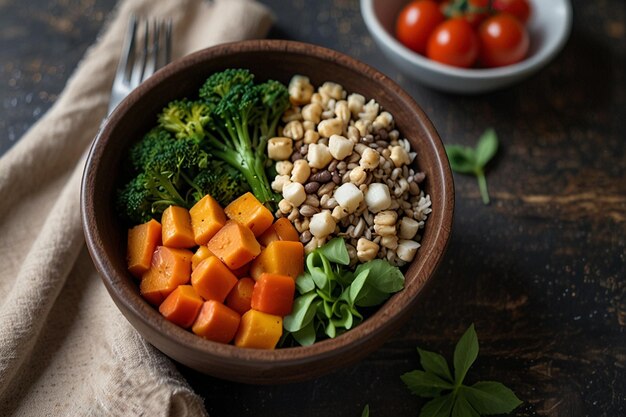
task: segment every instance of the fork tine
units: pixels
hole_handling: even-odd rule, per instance
[[[137,18],[133,13],[130,17],[120,59],[116,72],[111,92],[111,96],[108,110],[110,114],[121,100],[140,84],[157,70],[169,63],[171,58],[172,24],[171,19],[165,20],[155,19],[151,21]],[[142,24],[144,28],[142,40],[139,31]]]
[[[137,86],[143,81],[147,58],[148,56],[149,34],[150,29],[148,21],[145,21],[144,26],[144,30],[143,49],[139,57],[140,61],[135,63],[131,74],[130,81],[131,86]]]
[[[164,65],[170,62],[171,60],[172,38],[172,20],[171,18],[167,21],[165,29],[165,60]]]
[[[159,68],[158,57],[159,53],[160,31],[160,25],[156,18],[152,22],[153,31],[152,36],[152,45],[149,51],[150,58],[146,60],[146,65],[143,76],[143,79],[147,78],[155,72]]]

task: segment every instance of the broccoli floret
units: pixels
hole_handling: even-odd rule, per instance
[[[254,75],[249,72],[251,71],[244,69],[227,69],[223,71],[215,73],[209,77],[199,91],[200,97],[204,99],[207,102],[218,103],[229,93],[234,85],[252,86]]]
[[[177,138],[182,139],[192,138],[197,141],[201,141],[205,135],[204,127],[210,120],[210,107],[205,103],[198,101],[192,101],[187,99],[171,101],[163,110],[158,118],[159,124],[166,130],[174,134]]]
[[[271,188],[265,171],[266,155],[266,145],[269,138],[274,136],[278,122],[282,114],[289,107],[288,92],[284,85],[276,81],[269,81],[255,85],[253,81],[253,76],[249,71],[241,69],[231,69],[211,75],[199,91],[200,98],[212,109],[211,119],[206,126],[206,143],[213,155],[221,159],[242,173],[255,196],[272,209],[278,198]]]
[[[212,165],[210,169],[200,171],[197,176],[193,179],[194,186],[193,199],[196,202],[208,194],[212,196],[223,208],[235,199],[250,190],[245,180],[241,173],[225,163],[219,161]]]
[[[150,220],[153,215],[152,211],[151,192],[146,188],[147,180],[146,175],[142,173],[131,179],[123,188],[118,190],[116,204],[117,211],[124,219],[133,224],[139,224]]]
[[[129,163],[135,170],[131,179],[118,193],[118,212],[128,220],[136,223],[144,221],[150,217],[157,218],[170,204],[189,208],[195,202],[190,197],[190,191],[195,188],[192,180],[199,171],[208,167],[209,156],[193,137],[183,138],[176,138],[162,128],[157,128],[152,130],[140,141],[131,148],[129,155]]]

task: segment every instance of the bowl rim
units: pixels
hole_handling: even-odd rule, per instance
[[[421,292],[440,264],[450,239],[454,208],[454,188],[453,179],[443,144],[431,121],[418,104],[394,81],[365,63],[342,53],[316,45],[294,41],[276,40],[250,40],[222,44],[204,49],[176,60],[160,70],[129,94],[103,123],[89,151],[81,184],[81,215],[87,246],[96,267],[107,289],[120,310],[126,310],[159,335],[184,346],[186,350],[217,357],[225,364],[239,367],[243,358],[248,365],[261,369],[276,367],[295,366],[332,357],[343,352],[354,351],[356,345],[361,346],[389,327],[387,323],[401,323],[413,309],[417,295]],[[345,334],[332,339],[327,339],[305,347],[291,347],[272,350],[244,349],[231,345],[208,341],[166,320],[151,306],[136,293],[130,294],[123,290],[123,280],[130,280],[130,275],[117,276],[111,262],[101,250],[102,244],[93,215],[95,193],[85,192],[94,187],[97,165],[103,154],[108,138],[124,115],[154,87],[165,82],[174,75],[208,59],[225,55],[268,50],[312,56],[323,61],[335,63],[363,73],[368,77],[383,83],[403,100],[411,104],[416,116],[416,122],[420,123],[430,142],[435,154],[437,172],[430,174],[440,176],[440,185],[436,190],[441,196],[441,207],[437,207],[438,216],[429,215],[428,227],[434,228],[432,253],[422,255],[431,257],[408,286],[385,302],[373,316],[384,314],[384,320],[366,320]],[[390,311],[390,301],[402,293],[401,309]],[[418,274],[422,274],[426,277],[419,283]]]
[[[495,68],[458,68],[431,60],[412,51],[403,45],[384,28],[374,10],[374,0],[360,0],[361,12],[366,25],[371,31],[373,36],[377,38],[401,58],[416,66],[454,78],[464,78],[472,80],[495,79],[503,79],[522,74],[532,73],[554,58],[566,43],[571,31],[573,19],[572,6],[570,0],[560,0],[565,12],[565,20],[556,36],[557,41],[553,43],[551,48],[546,48],[516,64]]]

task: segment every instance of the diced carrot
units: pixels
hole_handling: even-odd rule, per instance
[[[262,246],[268,246],[272,241],[281,240],[299,242],[299,235],[292,223],[287,218],[283,217],[278,219],[260,236],[257,239]]]
[[[295,291],[295,280],[289,276],[269,273],[263,273],[257,280],[254,286],[251,302],[251,308],[266,313],[281,316],[285,316],[291,314]]]
[[[194,322],[202,306],[203,302],[202,298],[198,295],[192,286],[188,285],[179,285],[175,290],[166,297],[164,301],[160,304],[159,309],[160,313],[168,320],[184,328],[190,327]]]
[[[127,262],[129,271],[136,277],[141,277],[150,267],[153,252],[161,241],[161,224],[152,218],[150,221],[134,227],[128,230],[127,251]]]
[[[261,249],[253,234],[249,228],[233,220],[229,220],[225,225],[207,244],[208,249],[232,270],[235,270],[243,266],[259,255]]]
[[[200,262],[209,257],[215,255],[204,245],[200,245],[194,254],[192,258],[192,271],[197,267]]]
[[[204,245],[223,227],[227,220],[224,211],[216,200],[209,195],[207,195],[200,200],[189,210],[195,243],[199,245]]]
[[[214,300],[210,300],[203,303],[202,307],[192,327],[192,331],[196,334],[206,339],[221,343],[229,343],[234,337],[238,329],[240,322],[240,315],[236,312],[228,307]]]
[[[254,233],[255,237],[260,235],[271,226],[274,218],[271,212],[251,193],[247,192],[229,204],[224,210],[225,213],[230,219],[235,220],[249,228]]]
[[[297,231],[291,222],[288,218],[283,217],[278,219],[274,222],[273,226],[280,240],[289,241],[299,242],[299,235]]]
[[[201,262],[193,271],[191,275],[191,281],[192,285],[198,294],[206,300],[215,300],[223,303],[228,294],[237,283],[237,279],[227,267],[215,256],[211,256]]]
[[[303,272],[304,266],[304,249],[301,242],[283,241],[278,240],[270,243],[252,263],[250,271],[251,278],[258,279],[263,272],[287,275],[294,279],[298,277]]]
[[[243,278],[239,279],[235,287],[231,290],[226,299],[225,304],[240,314],[243,314],[251,308],[252,293],[255,285],[255,281],[247,276]]]
[[[282,334],[282,317],[265,313],[251,309],[246,312],[242,317],[234,342],[235,345],[241,347],[265,349],[274,349]]]
[[[162,241],[164,246],[175,248],[191,248],[196,246],[194,238],[189,212],[186,208],[177,206],[170,206],[162,213]]]
[[[189,283],[191,272],[191,259],[193,255],[191,251],[184,249],[169,248],[164,246],[158,246],[152,256],[150,269],[142,276],[140,287],[140,293],[146,300],[155,305],[159,305],[166,297],[180,285]]]

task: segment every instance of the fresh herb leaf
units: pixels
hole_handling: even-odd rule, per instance
[[[308,272],[304,272],[304,273],[298,276],[295,282],[297,290],[300,294],[304,294],[309,292],[315,289],[315,283],[312,277]]]
[[[370,405],[366,404],[362,412],[362,413],[361,417],[369,417],[369,406]]]
[[[369,307],[378,305],[390,297],[391,293],[401,290],[404,285],[404,277],[400,270],[384,260],[375,260],[359,266],[354,273],[348,267],[350,260],[345,241],[341,238],[336,238],[307,255],[305,262],[305,270],[296,280],[296,287],[300,296],[296,298],[291,314],[283,319],[283,326],[286,332],[291,334],[296,342],[302,345],[314,343],[318,338],[328,337],[332,338],[360,324],[365,316],[356,307]]]
[[[452,169],[456,172],[466,174],[473,174],[477,165],[476,156],[473,148],[456,145],[446,145],[446,150]]]
[[[476,383],[472,386],[463,385],[463,381],[469,369],[476,359],[479,351],[479,345],[473,323],[465,332],[456,345],[453,359],[454,365],[454,381],[447,363],[443,357],[436,353],[418,349],[421,364],[424,370],[415,370],[404,374],[400,377],[410,391],[416,395],[427,398],[435,398],[422,407],[419,417],[479,417],[483,415],[509,413],[522,403],[509,388],[498,382],[489,381]]]
[[[476,359],[478,354],[479,348],[477,337],[473,323],[466,331],[456,345],[453,358],[455,375],[455,382],[457,386],[461,385],[467,372]]]
[[[446,145],[446,151],[452,170],[458,173],[466,174],[476,175],[481,195],[484,204],[489,204],[490,201],[484,169],[487,164],[495,155],[498,149],[498,139],[495,131],[490,128],[485,131],[479,139],[475,149],[470,147],[466,147],[457,145]]]
[[[349,288],[349,300],[352,305],[356,305],[355,304],[358,299],[359,295],[361,292],[369,275],[370,270],[364,270],[356,274],[356,277],[352,283]]]
[[[465,396],[469,402],[479,413],[484,415],[509,413],[519,406],[522,402],[511,390],[499,382],[488,381],[479,382],[470,387],[464,386],[463,391]]]
[[[313,321],[311,321],[304,327],[297,331],[292,333],[292,335],[297,342],[302,346],[310,346],[315,342],[316,338],[316,334],[315,327]]]
[[[318,249],[319,253],[326,257],[330,262],[337,263],[341,265],[349,265],[350,261],[349,254],[343,238],[337,237],[329,241],[329,242]]]
[[[298,297],[294,300],[291,314],[283,318],[283,327],[290,332],[295,332],[300,330],[312,321],[316,311],[317,303],[313,302],[317,299],[317,293],[311,292]]]
[[[419,417],[449,417],[453,407],[454,403],[454,399],[451,393],[443,396],[435,398],[424,405],[421,410]]]
[[[454,389],[454,385],[451,383],[431,373],[419,370],[416,370],[406,373],[401,376],[401,379],[414,394],[423,397],[433,397],[443,390],[450,390]]]
[[[447,363],[444,357],[437,353],[424,350],[417,348],[418,352],[420,356],[420,363],[425,371],[432,373],[450,382],[454,381]]]
[[[386,261],[381,259],[374,259],[358,266],[355,271],[355,275],[365,270],[369,270],[369,278],[367,284],[382,292],[389,293],[393,293],[401,290],[404,286],[404,276],[398,268],[393,266]]]
[[[480,415],[472,406],[468,401],[463,394],[463,391],[458,391],[454,402],[454,406],[452,410],[451,417],[480,417]]]
[[[497,151],[498,147],[498,141],[497,136],[494,129],[488,128],[481,136],[477,144],[475,154],[476,162],[479,166],[484,167],[495,155]]]

